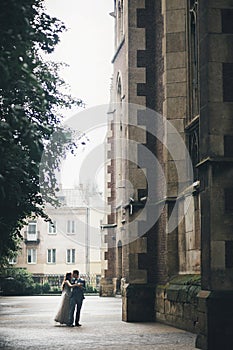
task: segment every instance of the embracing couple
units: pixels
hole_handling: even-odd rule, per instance
[[[62,284],[62,293],[61,300],[58,311],[54,319],[57,322],[61,324],[65,324],[70,327],[77,326],[82,326],[79,322],[80,317],[80,313],[82,305],[83,299],[85,299],[84,295],[85,287],[85,280],[79,278],[79,271],[74,269],[73,273],[66,273],[64,280]]]

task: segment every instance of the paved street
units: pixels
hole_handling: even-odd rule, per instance
[[[65,349],[69,350],[78,349],[99,349],[117,350],[122,349],[145,350],[195,350],[195,335],[175,328],[156,323],[126,323],[121,321],[121,298],[101,298],[97,296],[87,296],[84,302],[81,317],[82,327],[77,327],[71,328],[64,326],[58,325],[52,320],[59,303],[59,296],[31,296],[29,297],[0,297],[0,348],[7,350],[16,350],[43,349],[48,350],[57,349]]]

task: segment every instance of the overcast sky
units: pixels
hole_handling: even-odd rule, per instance
[[[110,93],[110,86],[113,68],[111,62],[114,52],[114,40],[113,36],[114,24],[114,19],[109,14],[113,9],[113,0],[45,0],[44,2],[46,9],[49,14],[58,18],[64,22],[68,30],[61,37],[61,41],[55,50],[54,54],[48,56],[51,60],[68,63],[69,67],[64,69],[61,75],[70,86],[72,95],[82,99],[86,105],[85,111],[99,105],[104,105],[109,103]],[[80,149],[76,157],[69,155],[62,165],[60,179],[64,188],[72,188],[80,183],[80,170],[91,151],[103,143],[106,129],[100,129],[96,128],[92,133],[88,134],[90,141],[85,147]],[[90,174],[89,170],[84,176],[88,182],[97,182],[98,187],[102,191],[104,184],[103,170],[104,158],[104,154],[99,154],[99,174]],[[80,109],[73,111],[68,111],[64,113],[66,117],[70,119],[79,112],[80,114]],[[82,117],[77,118],[80,127]]]
[[[112,74],[112,67],[111,60],[113,56],[113,52],[114,42],[113,38],[114,20],[109,14],[113,9],[113,0],[45,0],[44,2],[48,13],[58,18],[63,21],[68,29],[67,32],[61,35],[61,41],[57,47],[55,52],[50,58],[67,63],[70,67],[65,69],[62,74],[66,81],[71,87],[72,94],[84,100],[87,106],[90,107],[101,104],[105,104],[109,102],[109,97],[110,81]]]

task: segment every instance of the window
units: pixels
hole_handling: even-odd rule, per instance
[[[33,234],[31,235],[36,234],[36,221],[30,221],[28,224],[28,234]]]
[[[75,221],[73,220],[68,220],[67,223],[67,233],[75,233]]]
[[[229,157],[233,157],[233,135],[224,135],[224,156]]]
[[[199,178],[198,171],[197,167],[196,167],[199,162],[199,123],[196,123],[190,130],[189,128],[188,134],[189,154],[192,161],[193,171],[193,181],[197,181]]]
[[[222,63],[223,79],[223,101],[226,102],[233,102],[233,63]]]
[[[70,264],[74,264],[75,262],[75,249],[67,249],[66,260],[67,263]]]
[[[28,235],[36,235],[36,221],[29,221],[28,226]]]
[[[225,264],[226,268],[233,268],[233,241],[225,241]]]
[[[37,252],[35,248],[29,248],[31,249],[27,249],[27,263],[30,264],[35,264],[36,262],[37,256]]]
[[[28,222],[27,233],[27,240],[30,241],[36,241],[37,239],[37,222],[35,221],[30,221]]]
[[[232,202],[233,194],[233,188],[225,188],[224,191],[225,208],[225,213],[232,214],[233,214],[233,200]]]
[[[228,9],[223,9],[221,10],[222,28],[222,32],[225,33],[229,34],[233,34],[233,9],[227,8]]]
[[[124,32],[124,19],[123,4],[123,0],[119,0],[115,2],[115,7],[116,25],[116,42],[117,46],[120,44],[123,38]]]
[[[10,265],[15,265],[17,263],[17,259],[18,258],[14,257],[8,260],[8,261]]]
[[[199,113],[199,76],[198,67],[199,63],[198,44],[198,27],[197,29],[198,21],[198,1],[194,0],[190,0],[189,11],[189,57],[190,63],[189,67],[190,95],[190,120],[196,117]]]
[[[192,161],[192,169],[190,169],[190,176],[194,175],[192,181],[197,181],[199,176],[197,167],[196,167],[199,162],[199,122],[200,106],[199,108],[200,100],[199,96],[200,92],[199,71],[199,49],[198,26],[198,0],[189,0],[188,26],[188,35],[189,67],[189,111],[188,113],[186,130],[189,153]]]
[[[47,263],[56,263],[56,249],[48,249],[47,254]]]
[[[56,225],[56,221],[53,221],[53,223],[49,222],[48,224],[49,226],[48,230],[49,234],[56,234],[57,232]]]

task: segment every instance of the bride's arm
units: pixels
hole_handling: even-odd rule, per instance
[[[71,284],[68,279],[67,281],[66,279],[66,281],[63,282],[66,283],[69,287],[73,288],[71,287],[74,287],[80,286],[80,283]]]
[[[64,288],[64,286],[66,282],[64,279],[61,286],[61,290],[65,289]]]

